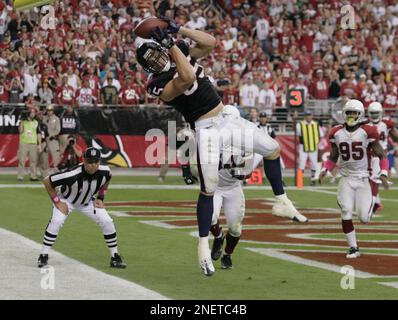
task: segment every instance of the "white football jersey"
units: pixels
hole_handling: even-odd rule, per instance
[[[368,124],[376,127],[379,134],[379,141],[384,150],[387,150],[388,142],[387,138],[388,138],[391,129],[393,129],[395,125],[394,121],[393,121],[389,119],[383,119],[376,124],[370,122]]]
[[[95,100],[96,100],[93,94],[93,90],[90,88],[82,88],[78,90],[76,94],[79,106],[85,106],[92,105],[94,101]]]
[[[338,164],[340,172],[342,176],[369,177],[370,159],[370,155],[369,144],[375,141],[378,141],[378,133],[376,127],[366,124],[362,124],[359,128],[352,132],[347,131],[344,125],[339,125],[332,128],[329,135],[329,140],[337,146],[339,153]]]

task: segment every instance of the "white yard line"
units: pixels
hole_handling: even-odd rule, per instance
[[[334,264],[319,262],[314,260],[303,258],[290,254],[281,251],[290,251],[285,249],[278,250],[278,249],[252,248],[246,248],[247,250],[264,255],[275,258],[299,264],[331,271],[339,273],[342,273],[342,267]],[[357,270],[355,272],[355,277],[360,278],[395,278],[398,276],[381,276],[374,274]],[[296,252],[320,252],[315,250],[306,250],[290,250]],[[331,253],[337,253],[332,251],[331,251]],[[366,254],[372,254],[371,252]]]
[[[15,300],[20,299],[60,299],[65,300],[74,299],[127,300],[140,300],[167,299],[165,296],[134,283],[105,273],[97,270],[76,260],[67,257],[55,251],[51,251],[49,263],[54,269],[39,269],[35,264],[40,253],[41,245],[16,233],[0,228],[0,271],[0,300],[7,299]],[[54,270],[54,289],[48,288],[52,281],[47,281],[50,274],[50,270]],[[48,289],[42,289],[42,284],[46,285]],[[108,265],[109,261],[105,260],[104,264]],[[126,263],[134,264],[134,260]]]
[[[336,196],[337,194],[337,190],[335,191],[330,191],[322,189],[316,188],[312,188],[305,191],[316,192],[321,193],[328,194]],[[393,202],[398,202],[398,199],[381,198],[382,201]],[[389,190],[398,190],[398,187],[390,187]]]

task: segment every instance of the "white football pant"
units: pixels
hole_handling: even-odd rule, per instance
[[[279,144],[267,134],[253,123],[243,118],[235,118],[224,116],[221,113],[215,117],[197,121],[195,123],[196,140],[198,147],[198,168],[201,184],[201,191],[207,193],[214,193],[218,184],[218,175],[220,155],[222,154],[223,159],[222,163],[226,163],[229,155],[236,153],[237,149],[247,154],[252,153],[257,153],[264,157],[268,157],[279,150]]]
[[[368,223],[370,218],[371,213],[373,208],[373,202],[371,188],[368,178],[342,177],[339,182],[338,189],[337,201],[341,209],[342,220],[352,220],[352,216],[354,209],[357,213],[359,218],[362,223]]]
[[[228,233],[234,237],[240,237],[242,232],[242,222],[244,217],[245,211],[245,198],[242,187],[240,183],[229,189],[223,189],[217,188],[214,195],[214,208],[212,220],[212,225],[215,225],[220,216],[221,208],[224,208],[224,213],[228,227]]]

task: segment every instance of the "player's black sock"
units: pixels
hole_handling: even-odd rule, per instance
[[[213,212],[213,195],[209,196],[201,193],[200,192],[197,204],[197,217],[199,232],[199,236],[202,237],[206,237],[208,236],[211,225],[212,218]]]
[[[225,253],[230,255],[231,254],[232,254],[235,248],[239,241],[240,237],[235,237],[227,233],[226,238],[226,242]]]
[[[284,191],[282,179],[281,166],[280,161],[280,157],[276,158],[278,159],[270,160],[264,159],[264,171],[271,185],[274,195],[281,195],[285,193]]]

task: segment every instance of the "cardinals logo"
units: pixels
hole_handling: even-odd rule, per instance
[[[113,165],[119,167],[132,167],[132,164],[127,152],[125,152],[121,138],[119,135],[113,135],[95,136],[83,134],[81,136],[87,146],[96,148],[100,150],[101,154],[101,161],[109,165]]]

